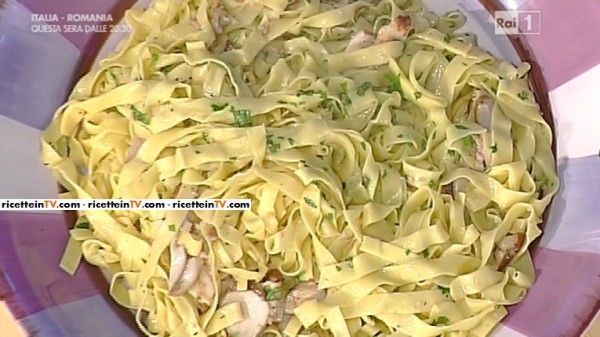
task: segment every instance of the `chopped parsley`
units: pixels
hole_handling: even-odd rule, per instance
[[[475,145],[475,141],[472,136],[468,136],[468,137],[463,138],[463,144],[465,147],[469,147],[469,148],[474,146]]]
[[[263,289],[265,293],[265,299],[268,301],[272,301],[279,300],[283,299],[284,295],[283,291],[281,287],[274,287],[272,288],[266,285]]]
[[[366,150],[366,144],[363,140],[363,142],[361,142],[361,147],[364,149],[362,150]]]
[[[363,177],[362,180],[362,185],[366,188],[368,188],[370,184],[371,180],[371,178],[367,177]]]
[[[137,109],[135,106],[132,106],[133,112],[133,119],[142,123],[146,125],[149,125],[151,121],[151,117]]]
[[[176,231],[176,227],[175,224],[170,224],[168,227],[169,231],[174,232]]]
[[[462,130],[466,130],[469,128],[465,126],[460,124],[456,124],[455,127],[458,129]]]
[[[347,185],[346,186],[346,182],[343,182],[341,183],[342,189],[345,189]]]
[[[411,251],[410,249],[406,249],[405,252],[406,256],[410,255]]]
[[[90,222],[84,221],[82,222],[76,223],[74,227],[76,229],[90,229],[91,225]]]
[[[229,106],[229,103],[225,103],[220,105],[218,104],[211,104],[211,108],[212,108],[214,112],[219,111],[223,110]]]
[[[519,92],[517,96],[522,100],[527,100],[529,97],[529,93],[526,91],[523,91]]]
[[[441,325],[445,325],[449,323],[449,319],[447,317],[443,316],[440,316],[433,320],[432,325],[437,326]]]
[[[418,100],[422,97],[422,93],[418,91],[417,90],[414,94],[416,100]]]
[[[160,68],[159,71],[164,73],[166,74],[168,73],[178,66],[180,64],[171,64]]]
[[[327,93],[321,90],[307,89],[301,89],[299,90],[298,90],[296,95],[299,97],[302,96],[308,96],[317,95],[317,94],[322,98],[327,98]]]
[[[352,102],[349,96],[348,91],[348,86],[346,82],[340,84],[340,98],[342,102],[344,105],[348,105],[352,104]]]
[[[334,214],[331,212],[327,214],[325,218],[329,221],[332,222],[334,221]]]
[[[281,147],[281,144],[275,142],[273,138],[273,135],[267,135],[267,147],[269,152],[271,153],[275,153],[279,151]]]
[[[426,249],[421,252],[421,255],[426,258],[428,258],[430,254],[429,250],[428,249],[427,247]]]
[[[202,139],[203,139],[205,143],[209,144],[210,142],[209,138],[208,137],[208,132],[204,131],[202,133]]]
[[[385,74],[385,78],[391,83],[391,92],[395,91],[399,92],[401,96],[403,96],[403,92],[399,76],[391,72],[389,72]]]
[[[340,272],[342,270],[341,266],[337,265],[335,267],[338,272]]]
[[[445,57],[449,62],[453,60],[453,59],[456,55],[452,53],[449,53],[445,54]]]
[[[443,295],[447,295],[450,294],[450,289],[449,287],[445,287],[441,286],[438,285],[438,287],[441,291]]]
[[[238,159],[237,156],[233,156],[228,158],[230,159],[228,160],[237,160]]]
[[[373,87],[372,83],[368,82],[363,82],[357,89],[357,95],[362,96],[364,96],[367,91]]]
[[[318,208],[314,201],[308,197],[304,197],[304,200],[307,205],[311,207],[316,209],[317,208]]]
[[[491,87],[491,89],[492,93],[497,94],[497,88],[495,87]]]
[[[236,109],[232,106],[231,105],[230,110],[233,115],[234,119],[234,124],[239,127],[247,127],[252,125],[251,116],[251,111],[247,109]]]
[[[154,62],[157,62],[159,59],[160,58],[158,54],[157,53],[153,53],[152,52],[151,57]]]
[[[295,143],[294,139],[292,138],[287,138],[288,141],[291,146],[293,146]]]
[[[428,184],[429,187],[433,189],[436,189],[438,184],[437,183],[435,180],[430,180]]]
[[[449,34],[447,34],[444,36],[444,40],[446,43],[450,43],[453,37]]]
[[[497,145],[496,143],[494,144],[490,147],[492,153],[496,153],[498,149],[497,150]]]
[[[349,257],[344,260],[349,263],[349,267],[350,269],[354,268],[353,259],[353,257]]]

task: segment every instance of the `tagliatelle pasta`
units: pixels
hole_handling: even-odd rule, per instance
[[[417,0],[358,1],[280,0],[257,1],[155,0],[146,10],[132,9],[125,15],[132,32],[117,49],[77,83],[68,101],[58,110],[42,139],[42,157],[65,189],[64,198],[221,198],[252,199],[252,210],[241,211],[82,210],[60,265],[73,274],[82,255],[88,262],[108,270],[112,276],[110,293],[119,304],[133,310],[138,327],[148,336],[398,336],[428,337],[487,336],[507,313],[505,306],[521,302],[536,277],[528,247],[540,234],[539,222],[558,186],[551,149],[552,135],[527,84],[527,64],[517,67],[497,59],[476,45],[474,37],[457,31],[465,22],[460,12],[433,15]]]

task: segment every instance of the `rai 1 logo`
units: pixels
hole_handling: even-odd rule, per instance
[[[494,11],[495,30],[495,34],[500,35],[537,35],[541,34],[541,11]]]

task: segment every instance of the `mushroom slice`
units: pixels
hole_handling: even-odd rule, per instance
[[[375,41],[375,37],[371,34],[361,30],[353,36],[349,42],[349,43],[345,50],[346,52],[353,51],[365,48],[372,45]]]
[[[325,290],[318,289],[318,284],[312,280],[307,282],[302,282],[300,283],[290,291],[286,297],[285,310],[285,314],[294,314],[294,309],[295,309],[305,302],[312,300],[321,300],[325,298],[326,294]]]
[[[492,98],[481,90],[476,90],[473,95],[469,104],[469,113],[473,115],[476,123],[477,123],[486,129],[486,130],[491,131],[491,127],[493,106],[493,102]]]
[[[508,235],[503,238],[497,245],[497,247],[494,253],[495,258],[499,264],[498,269],[499,271],[503,271],[508,265],[513,258],[519,251],[522,247],[525,242],[525,233],[518,233],[516,234]]]
[[[387,42],[395,40],[401,41],[405,40],[408,36],[412,28],[412,24],[410,16],[401,14],[396,17],[391,23],[380,28],[378,32],[376,42],[381,43]]]
[[[170,244],[169,251],[170,249],[170,257],[169,284],[169,289],[173,289],[181,277],[186,266],[187,260],[187,255],[184,246],[177,244],[177,238],[173,238]]]
[[[216,33],[220,34],[223,33],[225,27],[230,24],[236,23],[235,17],[233,17],[226,11],[221,3],[218,3],[214,8],[212,14],[211,23]]]
[[[485,136],[478,134],[476,135],[471,135],[476,145],[475,150],[475,169],[480,171],[484,171],[491,163],[491,149],[486,145]]]
[[[198,278],[194,286],[190,289],[190,293],[202,304],[210,304],[214,298],[216,290],[214,286],[210,269],[207,259],[204,257],[200,259],[200,269],[199,273]]]
[[[169,287],[169,295],[174,296],[180,296],[186,293],[194,284],[198,278],[200,271],[200,256],[188,258],[184,269],[180,277],[174,282],[170,280],[170,284],[173,282],[173,285]]]
[[[235,335],[241,337],[256,337],[267,325],[269,314],[269,305],[263,298],[253,291],[234,291],[226,294],[222,301],[221,306],[232,303],[238,302],[241,306],[244,316],[243,320],[228,327],[227,332],[229,336]]]

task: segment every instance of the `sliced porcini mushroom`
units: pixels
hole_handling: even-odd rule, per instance
[[[455,196],[460,192],[467,192],[470,186],[470,184],[469,180],[462,178],[458,178],[449,184],[443,185],[441,189],[442,194],[448,194],[454,196]]]
[[[198,278],[193,286],[189,291],[201,304],[210,304],[214,298],[216,291],[213,282],[209,264],[207,258],[201,256],[200,262]]]
[[[381,43],[397,40],[397,41],[401,41],[405,40],[408,36],[412,28],[412,24],[410,16],[406,14],[401,14],[396,17],[391,23],[380,28],[378,32],[376,42]]]
[[[501,241],[497,243],[494,255],[495,258],[498,263],[498,270],[503,271],[507,266],[513,258],[520,250],[525,242],[525,238],[526,238],[524,233],[518,233],[505,236]]]
[[[173,283],[172,287],[169,287],[169,296],[181,296],[191,289],[194,285],[198,278],[200,273],[201,257],[197,256],[198,257],[191,257],[187,259],[184,270],[179,278],[174,280],[174,281],[170,279],[170,284]]]
[[[469,104],[469,113],[473,115],[475,122],[483,127],[490,132],[491,126],[493,106],[493,101],[491,97],[486,93],[480,90],[475,90],[473,95]]]
[[[285,314],[293,314],[295,309],[305,302],[312,300],[321,300],[325,298],[326,294],[325,290],[318,289],[318,284],[313,281],[309,281],[305,282],[301,282],[288,293],[285,300]]]
[[[268,320],[267,324],[270,325],[273,323],[277,322],[281,322],[284,318],[285,314],[285,301],[283,300],[279,300],[277,301],[270,301],[268,302],[269,306],[269,311]]]
[[[491,163],[491,149],[487,146],[483,135],[476,134],[478,135],[471,135],[475,143],[475,153],[474,159],[475,169],[479,171],[484,171]]]
[[[267,325],[269,314],[269,304],[259,295],[255,292],[250,290],[248,291],[240,291],[230,292],[225,295],[221,303],[221,306],[236,302],[240,304],[243,312],[244,318],[243,320],[230,326],[226,329],[229,336],[234,335],[240,337],[256,337]]]
[[[130,143],[129,147],[127,151],[127,155],[124,161],[125,163],[129,162],[134,158],[135,158],[144,141],[141,138],[137,137],[133,137],[130,142]]]
[[[211,23],[215,32],[219,34],[223,33],[225,27],[230,24],[236,23],[235,18],[230,15],[226,11],[221,3],[218,3],[214,8],[212,12]]]
[[[184,246],[177,244],[177,240],[175,237],[171,242],[169,247],[170,253],[170,257],[169,284],[169,290],[174,289],[177,282],[178,282],[182,275],[187,263],[187,255]]]
[[[375,36],[372,34],[361,30],[354,35],[349,42],[349,43],[345,50],[346,52],[362,49],[372,45],[375,40]]]

